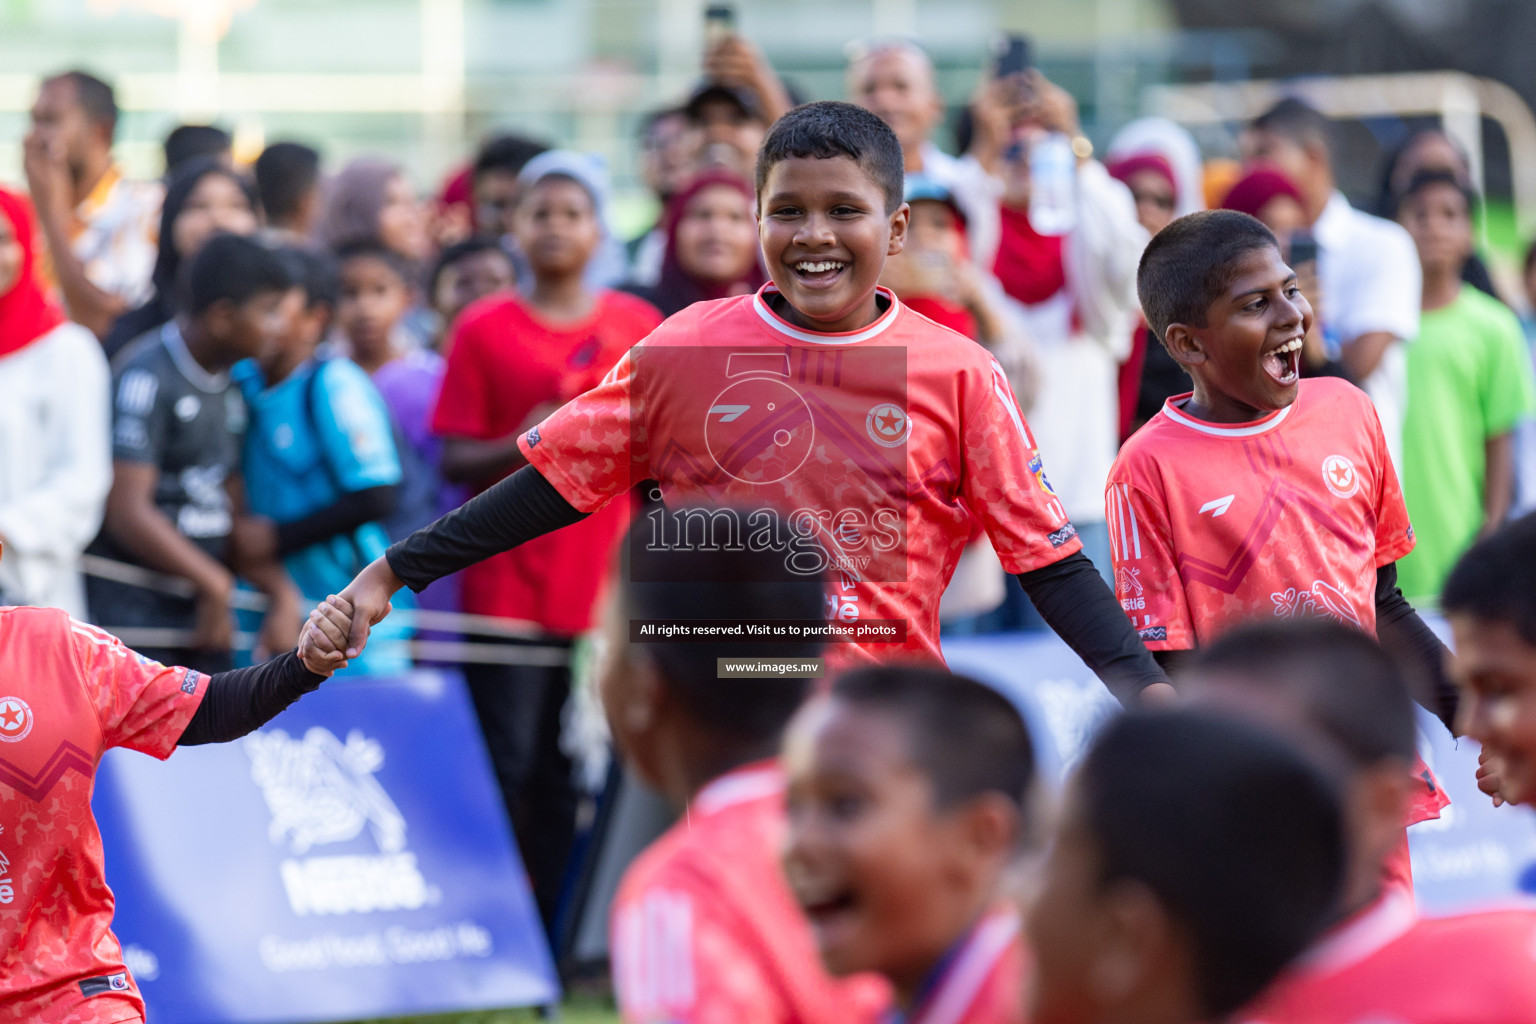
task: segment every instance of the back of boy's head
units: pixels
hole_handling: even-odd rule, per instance
[[[410,287],[412,279],[411,270],[404,257],[376,239],[366,239],[349,243],[336,249],[336,264],[339,271],[353,260],[374,260],[386,265],[400,280],[403,286]]]
[[[1249,253],[1266,248],[1279,249],[1275,236],[1263,223],[1248,215],[1226,209],[1195,212],[1176,219],[1152,238],[1141,256],[1137,277],[1137,292],[1147,324],[1162,341],[1170,324],[1178,323],[1205,327],[1210,306],[1219,299],[1238,274],[1240,260]]]
[[[1253,130],[1277,136],[1303,148],[1314,146],[1320,147],[1326,155],[1330,150],[1332,128],[1328,118],[1314,107],[1302,100],[1294,97],[1287,97],[1280,100],[1250,123]]]
[[[304,200],[317,186],[320,175],[320,153],[311,147],[296,142],[276,142],[266,147],[256,160],[253,168],[257,193],[262,208],[269,221],[282,221],[297,215]]]
[[[1526,644],[1536,648],[1536,513],[1531,513],[1506,525],[1473,545],[1459,560],[1448,576],[1441,599],[1441,608],[1447,615],[1466,615],[1479,620],[1508,623]]]
[[[625,542],[622,593],[624,617],[669,623],[711,620],[731,624],[754,620],[820,620],[824,617],[825,581],[820,575],[808,576],[791,570],[780,550],[751,550],[747,544],[736,550],[652,546],[648,541],[651,523],[640,516]],[[771,642],[726,638],[706,641],[657,641],[637,645],[654,661],[669,691],[698,725],[752,744],[776,739],[810,691],[810,678],[718,679],[717,658],[777,658],[814,659],[820,655],[824,643],[818,638],[797,638]]]
[[[487,140],[477,153],[473,169],[474,176],[492,172],[500,172],[516,177],[530,160],[551,148],[544,143],[519,135],[504,135]]]
[[[831,684],[831,695],[838,701],[895,717],[908,735],[909,759],[930,782],[936,806],[944,810],[986,793],[1002,793],[1023,810],[1034,778],[1034,752],[1028,729],[1016,707],[996,690],[973,679],[937,667],[909,664],[861,668],[842,674]]]
[[[1101,885],[1129,881],[1148,888],[1190,939],[1202,1020],[1219,1019],[1248,1002],[1328,924],[1346,865],[1340,795],[1326,773],[1286,742],[1259,727],[1220,716],[1192,711],[1124,714],[1105,728],[1086,756],[1077,774],[1076,790],[1089,836],[1098,853]]]
[[[305,309],[312,311],[322,308],[334,309],[339,297],[339,277],[337,261],[328,251],[307,246],[288,246],[283,249],[295,286],[301,288],[305,295]]]
[[[1415,711],[1407,680],[1389,655],[1373,639],[1358,631],[1325,619],[1298,619],[1248,624],[1232,630],[1198,652],[1186,671],[1211,685],[1247,685],[1272,693],[1299,707],[1307,720],[1345,753],[1356,768],[1369,769],[1391,758],[1411,763],[1416,751]]]
[[[844,157],[854,160],[883,191],[887,214],[894,213],[903,202],[904,160],[900,143],[891,128],[877,116],[864,108],[842,101],[817,101],[797,107],[779,118],[770,129],[758,153],[755,176],[756,190],[760,204],[769,173],[776,164],[795,158],[830,159]]]
[[[173,129],[164,140],[163,147],[166,173],[188,160],[200,156],[228,157],[233,142],[228,132],[213,125],[182,124]]]
[[[194,317],[201,315],[217,302],[228,301],[238,307],[265,293],[286,291],[295,285],[291,264],[278,248],[252,237],[220,233],[209,239],[186,269],[183,288],[185,309]]]

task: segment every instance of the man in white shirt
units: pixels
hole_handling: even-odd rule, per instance
[[[1413,241],[1399,225],[1354,209],[1335,185],[1329,145],[1329,122],[1321,113],[1300,100],[1287,97],[1252,122],[1241,139],[1244,162],[1271,165],[1286,175],[1301,193],[1305,214],[1319,248],[1320,310],[1326,336],[1337,349],[1346,368],[1372,399],[1382,423],[1394,463],[1400,465],[1400,435],[1406,400],[1406,343],[1417,335],[1422,277]]]

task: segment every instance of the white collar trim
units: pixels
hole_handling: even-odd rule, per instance
[[[801,330],[794,327],[772,312],[764,298],[769,294],[778,293],[778,289],[770,283],[764,285],[753,297],[753,306],[760,317],[770,328],[795,340],[820,345],[843,345],[854,344],[868,340],[882,333],[894,323],[900,309],[900,303],[894,293],[883,287],[877,288],[877,292],[889,300],[890,306],[874,323],[858,332],[840,333],[820,333]]]
[[[1167,400],[1161,410],[1164,416],[1178,424],[1211,436],[1234,438],[1257,436],[1278,428],[1290,414],[1300,400],[1300,396],[1290,405],[1257,422],[1243,425],[1224,426],[1199,420],[1189,416],[1177,408],[1174,403],[1182,400],[1189,395],[1180,395]]]
[[[1340,926],[1320,940],[1302,956],[1298,964],[1310,972],[1332,974],[1350,967],[1372,955],[1409,930],[1417,920],[1417,912],[1413,902],[1404,892],[1392,891],[1380,898],[1375,905],[1359,914],[1354,920]]]
[[[690,811],[704,815],[711,815],[732,806],[782,793],[785,787],[784,775],[777,764],[737,769],[713,780],[700,791],[692,802]]]
[[[229,377],[228,372],[212,373],[201,366],[191,355],[177,324],[173,320],[167,322],[162,332],[162,341],[176,367],[192,385],[209,394],[221,394],[229,387]]]

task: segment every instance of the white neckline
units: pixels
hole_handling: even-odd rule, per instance
[[[176,367],[193,386],[208,394],[220,394],[227,390],[229,383],[229,373],[212,373],[203,368],[192,356],[175,321],[167,321],[162,333],[162,341]]]
[[[806,331],[794,327],[782,319],[769,308],[763,297],[780,292],[771,282],[762,287],[752,298],[753,307],[764,322],[775,331],[798,341],[822,345],[843,345],[854,344],[868,340],[882,333],[894,323],[901,305],[894,293],[883,287],[877,287],[877,293],[886,296],[890,302],[890,307],[874,323],[860,331],[848,333],[822,333]]]
[[[698,792],[690,807],[690,814],[711,815],[732,806],[782,793],[785,785],[783,774],[777,763],[739,768],[714,779]]]
[[[1374,905],[1326,935],[1303,954],[1297,963],[1310,973],[1331,974],[1348,968],[1372,955],[1409,930],[1418,919],[1414,901],[1405,893],[1393,890],[1383,895]]]
[[[1264,434],[1279,427],[1290,414],[1300,400],[1299,391],[1297,399],[1284,408],[1259,421],[1248,424],[1227,426],[1209,423],[1189,416],[1177,408],[1174,403],[1187,398],[1189,394],[1176,396],[1166,400],[1161,410],[1164,416],[1178,424],[1211,436],[1234,438],[1243,438]]]
[[[1007,908],[993,911],[975,928],[941,982],[935,999],[912,1020],[910,1024],[958,1024],[970,1009],[980,989],[999,960],[1011,946],[1020,929],[1021,923],[1017,911]]]

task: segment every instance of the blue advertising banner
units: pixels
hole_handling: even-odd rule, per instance
[[[325,1021],[478,1008],[553,1004],[560,998],[553,965],[464,686],[455,674],[421,671],[397,679],[332,680],[259,731],[234,743],[178,750],[166,764],[128,751],[111,750],[100,768],[94,803],[106,848],[108,880],[117,896],[116,930],[155,1024]]]
[[[1419,708],[1419,752],[1453,801],[1439,819],[1410,827],[1408,833],[1416,893],[1421,910],[1429,914],[1462,912],[1536,897],[1536,814],[1524,807],[1496,807],[1475,787],[1478,747],[1472,740],[1454,740],[1436,717]],[[1056,779],[1079,758],[1098,726],[1118,709],[1118,703],[1070,649],[1052,634],[1011,634],[970,638],[944,638],[944,655],[952,669],[993,685],[1013,699],[1027,718],[1045,776]]]

